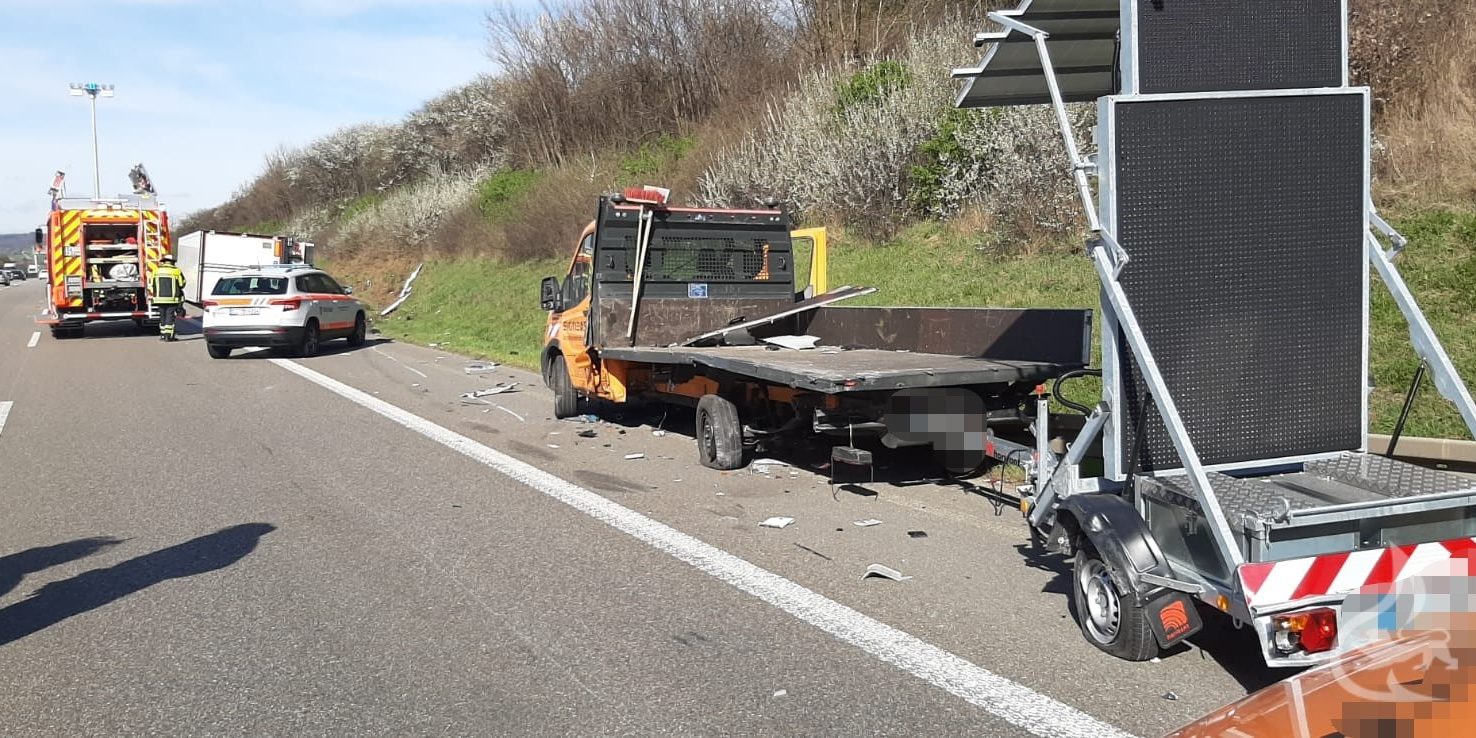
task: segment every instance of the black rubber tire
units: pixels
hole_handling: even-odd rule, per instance
[[[319,325],[316,319],[310,319],[305,326],[302,337],[297,346],[293,347],[292,355],[299,358],[308,358],[316,355],[320,347],[320,338]]]
[[[549,381],[555,397],[554,404],[554,415],[556,419],[565,419],[577,416],[579,412],[579,397],[568,371],[565,358],[561,355],[555,357],[552,361],[549,368]]]
[[[976,478],[984,474],[990,468],[990,460],[982,452],[978,453],[977,458],[966,458],[964,454],[946,452],[939,450],[935,450],[935,459],[947,478],[955,480],[967,480]]]
[[[1108,566],[1089,542],[1083,542],[1076,554],[1072,575],[1072,591],[1078,626],[1087,641],[1106,653],[1128,661],[1138,662],[1147,661],[1159,655],[1160,650],[1145,612],[1134,596],[1123,596],[1110,577]],[[1104,621],[1116,623],[1106,628],[1096,625]]]
[[[365,344],[367,335],[367,321],[364,313],[360,312],[356,316],[353,330],[347,339],[348,345],[352,347],[360,347]]]
[[[698,404],[696,426],[696,438],[700,463],[709,468],[726,471],[742,468],[744,464],[744,450],[742,440],[742,428],[737,408],[731,401],[717,395],[703,395]]]
[[[206,344],[207,350],[210,357],[214,359],[225,359],[229,357],[233,349],[228,346],[222,346],[214,344]]]

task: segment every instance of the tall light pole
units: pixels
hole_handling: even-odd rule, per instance
[[[91,116],[94,157],[94,197],[101,199],[100,182],[100,170],[97,129],[96,103],[99,96],[110,98],[114,96],[114,86],[110,84],[86,83],[71,83],[70,88],[70,95],[78,97],[85,96],[89,97],[91,102]]]

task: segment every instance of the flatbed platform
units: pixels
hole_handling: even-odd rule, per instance
[[[761,346],[680,347],[607,347],[600,350],[601,359],[699,367],[728,373],[790,387],[829,394],[917,388],[1041,382],[1081,366],[1074,364],[1004,360],[878,349],[843,349],[821,346],[811,349],[777,349]]]

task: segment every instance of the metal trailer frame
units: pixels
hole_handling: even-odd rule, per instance
[[[1255,538],[1252,530],[1237,538],[1211,478],[1236,480],[1217,473],[1232,470],[1243,479],[1275,481],[1292,468],[1345,461],[1367,464],[1382,458],[1367,456],[1369,305],[1369,266],[1376,271],[1406,319],[1415,353],[1428,364],[1439,393],[1457,407],[1469,431],[1476,437],[1476,403],[1393,262],[1408,241],[1377,214],[1371,197],[1367,88],[1347,88],[1347,2],[1343,0],[1342,87],[1261,91],[1135,95],[1138,83],[1136,52],[1120,54],[1122,94],[1100,97],[1100,110],[1131,100],[1211,98],[1362,93],[1364,100],[1363,212],[1366,247],[1363,287],[1363,445],[1353,450],[1208,466],[1203,464],[1119,277],[1131,258],[1113,233],[1116,220],[1111,161],[1083,155],[1069,124],[1065,100],[1047,45],[1050,33],[1020,19],[1035,0],[1025,0],[1020,9],[988,13],[1005,31],[976,35],[975,46],[1019,33],[1032,39],[1062,138],[1071,176],[1093,235],[1087,249],[1101,284],[1103,320],[1103,396],[1063,456],[1050,450],[1049,398],[1037,398],[1034,449],[987,434],[995,458],[1007,461],[1023,453],[1032,456],[1024,465],[1032,481],[1022,508],[1033,531],[1056,531],[1061,504],[1081,494],[1121,491],[1129,480],[1112,453],[1106,454],[1109,467],[1103,478],[1082,478],[1079,467],[1092,443],[1121,436],[1122,358],[1112,337],[1120,329],[1134,356],[1183,466],[1181,470],[1139,476],[1161,487],[1156,491],[1203,515],[1216,553],[1223,559],[1225,577],[1177,565],[1171,577],[1138,572],[1141,584],[1186,593],[1230,615],[1237,624],[1251,624],[1257,630],[1268,665],[1299,666],[1325,661],[1335,653],[1284,655],[1273,650],[1271,615],[1312,606],[1328,607],[1341,614],[1343,596],[1336,593],[1254,608],[1239,570],[1249,562],[1264,566],[1270,537]],[[1428,493],[1412,488],[1405,494],[1300,510],[1287,509],[1279,517],[1254,520],[1265,533],[1397,515],[1421,514],[1476,506],[1476,485]],[[1121,50],[1136,49],[1137,1],[1122,0]],[[1113,115],[1099,117],[1099,152],[1110,157]],[[996,45],[979,68],[954,70],[955,78],[978,78],[998,50]],[[1088,177],[1098,176],[1100,202],[1094,204]],[[1147,520],[1145,495],[1138,495],[1136,510]],[[970,91],[967,87],[958,99],[961,107]]]

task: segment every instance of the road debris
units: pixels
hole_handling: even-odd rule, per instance
[[[494,405],[498,409],[503,411],[516,418],[521,422],[526,422],[524,417],[517,413],[507,408],[500,405]]]
[[[380,311],[380,317],[385,317],[392,313],[396,310],[407,300],[411,293],[413,284],[420,274],[423,267],[423,263],[418,265],[415,269],[407,278],[397,299]]]
[[[475,399],[514,391],[517,386],[518,382],[504,383],[500,382],[490,388],[464,393],[460,396],[465,399]]]
[[[464,372],[468,375],[478,375],[490,373],[496,371],[500,365],[494,362],[480,363],[469,364],[464,368]]]
[[[895,581],[903,581],[913,578],[909,575],[904,575],[899,571],[881,564],[872,564],[867,567],[866,572],[863,576],[863,579],[875,576],[886,578]]]
[[[1162,694],[1162,699],[1170,701],[1178,701],[1179,697],[1175,692],[1171,691]]]
[[[927,531],[917,530],[907,530],[907,535],[911,538],[917,539],[922,538],[927,538],[928,536]]]
[[[772,694],[775,698],[787,696],[787,690],[781,689],[776,691]]]
[[[854,525],[858,527],[873,527],[882,524],[882,521],[875,519],[863,519],[865,520],[854,521]]]
[[[788,463],[776,459],[768,458],[763,458],[752,461],[750,465],[750,470],[756,474],[769,475],[772,467],[789,467]]]
[[[598,434],[595,430],[591,429],[585,429],[580,431],[576,434],[580,437],[587,438],[594,438],[598,436]]]
[[[626,460],[636,460],[645,458],[645,453],[631,453],[625,455],[624,458]]]
[[[775,516],[777,517],[771,517],[758,524],[762,527],[780,529],[784,528],[795,522],[795,518],[789,517]]]
[[[560,447],[559,445],[555,444],[547,444],[547,447],[553,449],[559,449]]]
[[[815,555],[828,561],[834,561],[831,557],[812,548],[796,542],[794,545],[799,548]]]
[[[653,437],[664,437],[668,432],[664,430],[658,429],[652,432]]]

